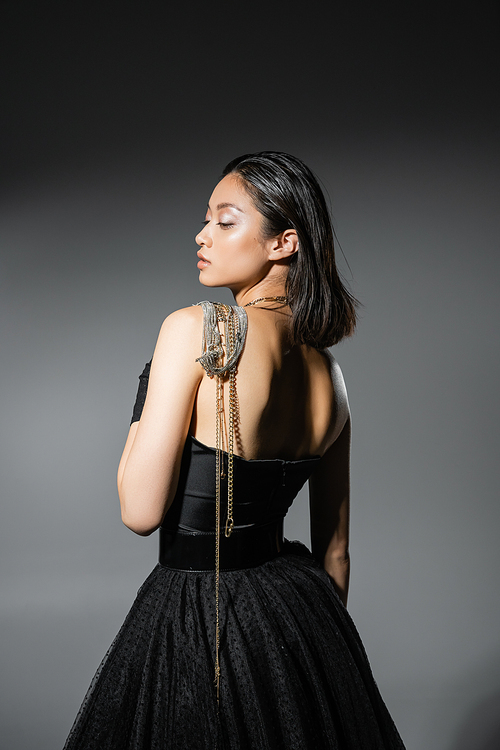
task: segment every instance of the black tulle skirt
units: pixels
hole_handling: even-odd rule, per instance
[[[299,543],[287,543],[282,555],[255,568],[222,572],[220,587],[221,671],[220,702],[217,706],[214,683],[214,572],[180,572],[157,565],[144,583],[124,623],[95,676],[65,746],[65,750],[214,750],[327,750],[378,750],[404,747],[375,683],[360,638],[328,575]]]

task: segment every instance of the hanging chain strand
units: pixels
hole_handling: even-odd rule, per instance
[[[228,487],[227,510],[227,515],[225,529],[225,537],[229,538],[234,528],[233,509],[233,467],[234,445],[235,409],[235,373],[230,373],[229,380],[229,429],[228,452]]]
[[[238,404],[236,386],[236,372],[238,361],[244,346],[248,324],[246,311],[242,307],[204,301],[200,303],[204,311],[203,354],[198,360],[202,365],[209,376],[216,378],[216,401],[215,440],[216,454],[215,551],[215,674],[214,679],[218,707],[220,698],[220,598],[220,550],[221,528],[221,478],[225,476],[223,450],[225,429],[224,390],[224,378],[228,376],[229,382],[229,404],[227,446],[228,479],[227,512],[224,534],[228,538],[234,529],[233,506],[233,463],[235,424],[238,412]],[[224,344],[218,327],[219,322],[224,324]]]
[[[238,361],[244,346],[248,324],[247,312],[241,307],[203,301],[198,304],[203,308],[204,318],[202,346],[203,354],[197,359],[210,377],[215,377],[216,395],[215,435],[216,459],[215,538],[215,670],[214,680],[218,707],[220,699],[220,552],[221,528],[221,478],[225,477],[223,452],[226,429],[224,402],[224,378],[228,378],[229,403],[227,433],[227,512],[224,533],[226,538],[230,537],[234,528],[233,505],[233,467],[235,425],[239,413],[236,383],[236,373]],[[252,306],[260,302],[272,301],[287,304],[289,300],[284,295],[273,297],[259,297],[246,304],[245,307]],[[219,328],[219,323],[224,325],[224,343]]]
[[[234,403],[233,392],[235,385],[235,371],[231,370],[229,374],[229,408],[228,431],[228,484],[227,507],[227,514],[225,528],[225,537],[228,538],[231,534],[234,526],[233,513],[233,462],[234,440]],[[234,351],[236,336],[235,328],[236,322],[234,315],[230,314],[227,319],[226,336],[226,344],[228,353]]]
[[[215,674],[214,679],[216,690],[217,705],[219,706],[220,698],[220,609],[219,605],[220,589],[220,539],[221,525],[220,521],[221,511],[221,479],[224,475],[223,447],[224,437],[224,383],[222,374],[216,374],[216,381],[216,500],[215,547]],[[216,308],[216,325],[220,322],[225,322],[227,315],[227,309]],[[221,341],[217,365],[222,367],[224,354]],[[225,325],[225,335],[227,340]]]
[[[221,438],[221,421],[223,417],[223,382],[221,376],[217,375],[216,378],[216,508],[215,531],[215,680],[217,703],[219,705],[220,675],[219,652],[220,639],[219,616],[219,589],[220,567],[220,522],[221,488],[220,484],[221,476],[222,453]]]

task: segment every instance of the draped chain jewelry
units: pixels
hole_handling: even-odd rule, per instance
[[[227,452],[228,458],[227,493],[227,512],[224,533],[226,538],[230,537],[234,527],[233,508],[233,463],[235,423],[238,417],[237,409],[236,374],[238,361],[244,346],[248,324],[246,311],[241,307],[203,301],[198,304],[202,307],[204,315],[202,346],[203,353],[196,361],[200,362],[209,377],[216,377],[216,413],[215,417],[216,471],[215,564],[215,680],[217,699],[219,704],[220,674],[220,663],[219,659],[220,639],[219,606],[220,574],[221,493],[221,479],[224,475],[223,448],[225,430],[224,391],[224,378],[229,377],[229,399]],[[219,329],[219,323],[224,323],[224,344]]]
[[[196,304],[202,307],[204,316],[202,346],[202,354],[196,361],[200,362],[208,376],[216,379],[215,447],[216,451],[215,551],[215,684],[218,705],[220,693],[220,629],[219,606],[220,578],[221,497],[221,480],[224,476],[224,468],[223,453],[226,430],[224,402],[224,380],[228,377],[229,403],[227,433],[227,510],[224,534],[226,538],[230,537],[234,528],[233,505],[233,463],[235,426],[239,417],[236,384],[237,365],[244,346],[248,324],[247,314],[243,307],[203,301]],[[273,301],[285,304],[289,301],[286,296],[258,297],[244,306],[252,306],[263,301]],[[224,325],[224,343],[219,328],[219,323]]]

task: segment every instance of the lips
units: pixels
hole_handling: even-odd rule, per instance
[[[202,268],[207,266],[210,265],[210,261],[207,260],[199,250],[197,254],[199,261],[197,265],[198,268]]]

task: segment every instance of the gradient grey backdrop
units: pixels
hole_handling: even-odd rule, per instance
[[[104,4],[3,2],[1,9],[6,60],[1,219],[2,521],[1,526],[2,750],[53,750],[61,746],[93,674],[129,608],[138,587],[156,562],[156,537],[137,538],[120,523],[115,478],[140,371],[150,357],[161,321],[169,312],[208,296],[198,284],[194,240],[210,193],[225,162],[241,153],[264,149],[287,150],[304,159],[318,174],[330,195],[337,233],[351,269],[339,254],[342,270],[364,306],[357,336],[335,350],[348,384],[354,423],[351,612],[364,640],[377,681],[410,750],[483,750],[500,747],[500,655],[498,451],[498,149],[495,39],[497,20],[492,4],[452,7],[448,13],[407,4],[336,7],[335,3],[309,2],[302,8],[279,4],[184,4],[181,9],[153,3]],[[308,541],[306,494],[298,499],[287,525],[287,535]],[[208,297],[229,301],[227,290],[214,290]]]

